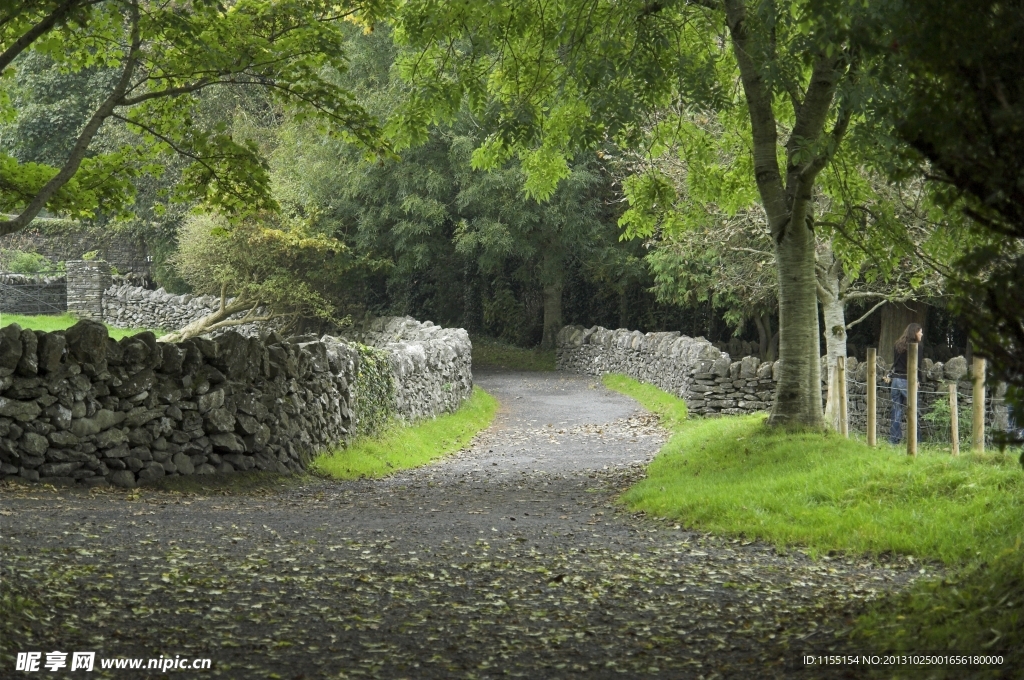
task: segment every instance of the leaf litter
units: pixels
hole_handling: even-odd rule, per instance
[[[210,657],[214,667],[202,677],[249,678],[535,678],[800,676],[799,654],[842,649],[842,636],[867,601],[910,583],[921,565],[896,557],[880,561],[847,556],[812,559],[797,550],[780,551],[766,544],[693,532],[620,509],[614,497],[637,480],[666,437],[653,418],[623,396],[589,388],[584,378],[492,374],[478,381],[508,406],[493,427],[446,461],[377,481],[340,482],[311,478],[267,489],[190,494],[152,490],[90,492],[7,485],[0,490],[4,508],[0,593],[11,616],[0,616],[0,664],[12,663],[17,650],[94,650],[99,657]]]

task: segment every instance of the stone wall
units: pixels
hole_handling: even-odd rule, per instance
[[[463,329],[442,328],[428,321],[422,323],[410,317],[383,317],[370,320],[343,334],[347,338],[388,352],[396,387],[396,411],[404,420],[411,421],[454,411],[472,392],[472,346],[467,332]]]
[[[103,321],[103,302],[104,292],[111,284],[111,268],[107,262],[100,260],[67,260],[66,265],[67,297],[67,310],[79,318],[99,321]]]
[[[211,295],[195,296],[190,294],[176,295],[166,292],[163,288],[152,290],[129,284],[111,285],[104,290],[102,300],[102,321],[116,327],[163,329],[168,331],[177,330],[215,311],[219,306],[219,298]],[[252,325],[233,327],[235,331],[247,336],[256,336],[260,330]]]
[[[64,277],[49,277],[12,274],[0,274],[0,313],[29,315],[50,314],[61,314],[67,311],[66,281]]]
[[[0,237],[0,249],[39,253],[54,262],[64,262],[70,260],[79,260],[87,253],[94,252],[122,273],[131,272],[148,276],[152,268],[151,256],[143,238],[106,228],[86,225],[72,220],[56,218],[36,218],[27,229]]]
[[[599,327],[566,326],[557,336],[557,368],[561,370],[591,375],[622,373],[685,399],[690,413],[706,416],[749,413],[771,410],[780,364],[763,362],[753,355],[735,360],[703,338],[690,338],[677,332],[643,333],[621,329],[613,331]],[[968,417],[973,404],[972,389],[966,359],[957,356],[946,363],[923,360],[919,402],[921,414],[928,413],[934,403],[947,398],[949,382],[957,382],[961,420]],[[848,410],[851,431],[864,431],[866,426],[866,394],[867,364],[851,358],[847,362],[848,385]],[[1006,410],[1001,400],[1006,388],[987,390],[986,422],[996,429],[1006,428]],[[880,439],[889,430],[889,411],[883,407],[878,410],[878,431]],[[879,402],[888,399],[888,390],[881,380],[886,368],[880,364],[876,367]],[[823,400],[827,392],[825,361],[822,357],[822,384]]]
[[[212,340],[197,337],[180,343],[159,343],[149,331],[114,342],[101,323],[84,320],[67,330],[50,333],[24,330],[13,324],[0,329],[0,475],[56,484],[113,485],[125,487],[171,475],[227,473],[254,469],[287,472],[303,469],[315,453],[351,439],[364,415],[355,412],[361,356],[358,346],[330,336],[283,338],[273,332],[258,338],[247,338],[231,330]],[[394,343],[378,337],[395,370],[399,396],[393,407],[409,420],[456,409],[472,388],[468,339],[463,332],[402,320],[403,329]]]

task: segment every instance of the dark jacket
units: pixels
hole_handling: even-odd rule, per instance
[[[892,371],[894,377],[903,378],[907,378],[907,359],[908,355],[907,350],[901,353],[898,349],[894,348],[894,361]],[[918,361],[918,383],[920,384],[923,378],[921,370],[921,353],[919,344]]]

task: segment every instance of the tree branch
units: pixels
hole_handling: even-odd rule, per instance
[[[106,119],[112,115],[115,107],[127,90],[136,67],[141,43],[139,23],[139,8],[136,0],[131,3],[131,44],[122,73],[114,89],[97,109],[80,134],[63,168],[43,186],[26,208],[14,219],[0,221],[0,235],[5,235],[19,231],[31,222],[57,192],[73,178],[86,154],[92,140]]]
[[[848,330],[860,323],[869,317],[872,313],[885,304],[890,300],[882,300],[875,305],[863,315],[855,321],[851,322],[846,325],[846,329]]]
[[[751,119],[755,180],[766,210],[773,239],[777,242],[784,236],[789,213],[777,157],[777,126],[772,104],[772,93],[757,68],[751,55],[746,19],[746,9],[744,0],[725,0],[727,26],[730,32]]]
[[[59,22],[65,19],[75,9],[80,5],[85,6],[95,4],[100,0],[65,0],[62,4],[58,5],[55,9],[27,31],[0,55],[0,74],[4,71],[18,55],[26,49],[36,40],[51,29]]]

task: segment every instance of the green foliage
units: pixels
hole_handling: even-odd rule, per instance
[[[688,421],[673,428],[675,433],[649,467],[647,478],[630,489],[622,498],[631,508],[675,519],[688,527],[764,540],[779,545],[801,545],[813,552],[843,551],[876,554],[895,552],[956,565],[993,557],[1014,545],[1022,536],[1018,519],[1024,508],[1024,478],[1014,460],[998,455],[950,457],[946,452],[926,451],[913,460],[901,448],[882,445],[874,449],[834,434],[768,429],[761,414]],[[652,402],[640,392],[632,392],[645,406]],[[661,392],[659,399],[676,399]]]
[[[55,263],[39,253],[11,250],[0,250],[0,270],[18,274],[38,275],[59,274],[63,273],[63,263]]]
[[[179,200],[201,201],[230,213],[273,207],[265,158],[251,140],[234,138],[227,126],[198,127],[192,124],[196,104],[202,91],[220,87],[251,86],[264,89],[282,111],[367,148],[384,149],[377,123],[332,76],[347,69],[343,45],[352,28],[346,17],[373,24],[387,4],[371,1],[339,5],[318,0],[242,0],[227,7],[205,0],[141,8],[133,1],[97,2],[74,0],[60,4],[48,2],[16,3],[0,11],[0,48],[20,57],[4,73],[0,101],[0,119],[20,130],[15,154],[0,149],[1,211],[26,212],[20,220],[1,223],[6,230],[20,228],[41,208],[75,217],[128,214],[135,194],[134,180],[163,173],[168,156],[187,157],[172,195]],[[137,136],[123,145],[98,151],[93,142],[105,121],[119,121]],[[65,140],[46,146],[35,132],[44,118],[58,116],[61,129],[79,136],[72,150]],[[33,26],[51,26],[39,36],[30,35]],[[76,96],[67,97],[63,85],[72,83]],[[46,24],[51,13],[59,20]],[[31,102],[17,110],[18,102]]]
[[[519,371],[556,371],[556,358],[554,350],[528,349],[510,344],[496,339],[472,335],[472,349],[473,369],[497,369]]]
[[[454,413],[423,421],[407,427],[393,425],[372,436],[364,434],[345,448],[316,458],[311,467],[312,471],[338,479],[383,478],[401,470],[422,466],[465,447],[476,434],[490,425],[499,406],[497,399],[475,387],[472,396]]]
[[[1024,404],[1024,330],[1020,302],[1024,289],[1024,199],[1021,192],[1024,173],[1024,63],[1021,36],[1024,31],[1024,9],[1020,2],[927,0],[911,3],[894,0],[877,4],[880,16],[873,30],[858,37],[863,50],[879,55],[885,87],[876,110],[880,131],[875,140],[897,139],[906,146],[887,145],[891,175],[926,177],[943,213],[936,222],[967,221],[970,238],[936,244],[954,252],[954,265],[947,270],[955,293],[954,308],[970,325],[974,346],[992,360],[991,372],[1017,387],[1011,397]]]
[[[69,313],[59,315],[42,315],[30,316],[2,313],[0,317],[0,326],[16,324],[23,328],[48,332],[68,329],[80,320]],[[110,337],[117,340],[142,332],[151,331],[159,338],[166,333],[160,329],[146,329],[142,328],[126,329],[106,325]]]
[[[313,232],[305,221],[296,218],[288,219],[269,213],[260,213],[233,224],[225,219],[211,215],[194,215],[187,219],[179,235],[179,251],[174,260],[180,276],[198,293],[231,296],[242,310],[262,308],[275,315],[309,316],[330,320],[338,319],[336,305],[323,294],[324,288],[343,278],[358,263],[344,243]]]
[[[522,198],[527,174],[516,159],[488,172],[473,171],[474,150],[485,136],[481,127],[485,122],[462,108],[452,121],[431,126],[417,147],[406,149],[401,156],[369,165],[358,148],[325,137],[313,127],[286,120],[280,131],[271,166],[276,195],[285,212],[309,219],[314,228],[343,240],[356,251],[386,258],[390,264],[362,282],[383,292],[366,294],[374,311],[445,320],[523,344],[534,344],[542,290],[559,286],[569,261],[590,262],[586,274],[613,282],[636,280],[637,272],[622,266],[631,247],[618,245],[610,183],[601,160],[593,157],[569,165],[569,175],[548,203]],[[396,50],[389,31],[382,28],[369,35],[352,36],[345,50],[353,57],[342,83],[357,93],[368,109],[385,117],[408,98],[408,87],[390,71]]]
[[[386,351],[358,344],[360,358],[354,390],[355,394],[354,412],[358,415],[357,430],[360,437],[375,437],[390,427],[395,419],[394,407],[396,390],[394,374]]]

